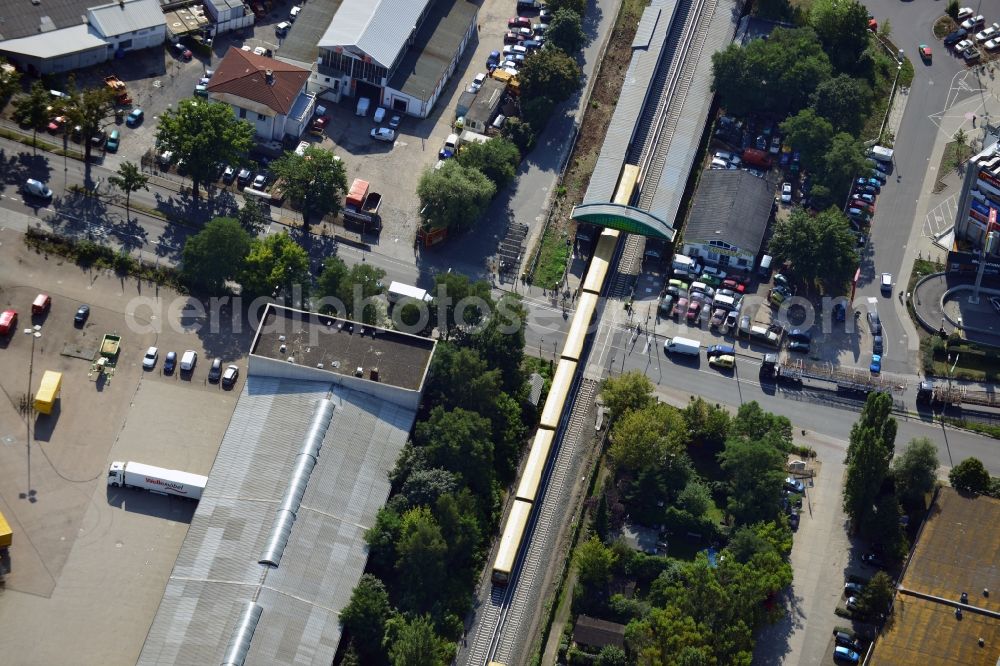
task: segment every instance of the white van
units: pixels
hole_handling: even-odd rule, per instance
[[[492,124],[493,128],[498,130],[502,128],[506,120],[506,116],[500,113],[494,120]]]
[[[722,294],[723,295],[716,295],[713,302],[714,307],[726,309],[728,311],[736,308],[736,303],[733,297]]]
[[[768,277],[770,273],[772,261],[771,255],[764,254],[761,259],[758,271],[760,275],[764,277]]]
[[[869,151],[869,157],[884,162],[890,162],[893,160],[894,150],[879,145],[875,145]]]
[[[183,355],[180,362],[180,370],[183,372],[189,372],[193,370],[197,361],[197,352],[193,350],[186,350]]]
[[[675,337],[666,340],[664,344],[664,351],[667,353],[676,353],[694,356],[699,356],[700,352],[700,343],[695,340],[679,337]]]
[[[695,259],[683,254],[676,254],[673,256],[672,267],[675,271],[685,271],[689,274],[695,275],[701,273],[701,264]]]
[[[429,302],[433,299],[426,291],[417,287],[403,283],[393,281],[390,285],[387,294],[388,301],[393,304],[404,298],[410,298],[419,301]]]

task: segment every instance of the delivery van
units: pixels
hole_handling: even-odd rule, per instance
[[[696,356],[700,355],[700,343],[697,341],[677,336],[666,340],[664,344],[664,349],[665,353],[670,354],[675,353]]]

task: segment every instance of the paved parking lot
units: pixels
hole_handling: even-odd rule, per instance
[[[156,332],[156,324],[177,319],[144,307],[135,308],[134,326],[126,316],[139,297],[174,296],[166,291],[103,271],[84,271],[57,258],[27,252],[18,233],[0,230],[0,308],[15,307],[21,316],[18,331],[0,347],[0,385],[5,399],[0,402],[0,507],[15,532],[0,610],[0,626],[5,627],[0,646],[9,664],[73,663],[132,664],[136,659],[195,506],[190,501],[132,490],[109,489],[105,483],[110,460],[132,460],[208,475],[244,379],[230,392],[206,381],[210,358],[217,354],[245,369],[244,350],[248,348],[249,333],[214,335],[193,330],[200,318],[188,316]],[[30,484],[28,451],[29,431],[19,406],[38,386],[43,369],[63,372],[62,391],[53,415],[35,415],[30,422]],[[109,381],[92,381],[88,357],[108,331],[123,337],[117,369]],[[197,349],[201,358],[190,380],[160,375],[163,351]],[[32,352],[31,337],[21,332],[30,322],[30,302],[42,288],[53,297],[51,312],[37,322],[41,327]],[[162,349],[157,371],[143,372],[141,357],[149,344]],[[80,302],[91,304],[91,315],[83,329],[74,327],[72,318]]]

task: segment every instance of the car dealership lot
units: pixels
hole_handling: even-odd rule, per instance
[[[7,399],[0,402],[0,508],[15,530],[0,605],[5,664],[71,663],[132,664],[136,660],[196,504],[189,501],[135,490],[109,489],[104,481],[110,460],[131,460],[208,475],[242,385],[242,377],[232,392],[206,382],[213,355],[246,368],[242,357],[250,335],[193,333],[194,317],[156,331],[156,320],[137,307],[134,324],[125,316],[140,297],[173,296],[168,291],[102,270],[82,270],[56,257],[46,257],[25,249],[20,234],[0,230],[0,306],[19,310],[18,329],[0,347],[0,385]],[[36,389],[44,369],[63,372],[62,392],[51,415],[33,415],[27,425],[18,406]],[[109,378],[90,377],[92,356],[105,332],[123,337],[117,367]],[[199,351],[199,363],[189,381],[160,375],[164,352],[191,348]],[[53,298],[50,313],[34,322],[40,326],[38,337],[22,332],[31,326],[30,305],[41,286]],[[158,345],[162,353],[154,371],[142,371],[141,359],[149,345]],[[72,321],[80,303],[91,305],[90,317],[81,329]]]

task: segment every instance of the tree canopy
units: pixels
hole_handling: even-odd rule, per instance
[[[936,447],[930,439],[922,437],[912,440],[902,452],[892,460],[892,474],[897,495],[903,504],[910,507],[924,507],[924,497],[934,490],[937,480],[937,471],[939,464]]]
[[[654,404],[641,409],[629,411],[615,422],[611,436],[611,445],[608,454],[613,464],[627,470],[638,471],[649,468],[658,467],[664,464],[668,455],[683,453],[687,434],[683,417],[675,408],[662,404]]]
[[[310,279],[308,254],[285,232],[251,240],[250,251],[246,257],[239,278],[244,294],[253,298],[270,295],[277,292],[294,299],[307,297],[305,291]]]
[[[810,5],[809,16],[809,23],[814,29],[831,61],[838,71],[855,71],[861,58],[869,43],[868,16],[868,9],[854,0],[816,0]]]
[[[790,116],[780,124],[781,131],[785,134],[785,141],[798,150],[804,163],[815,167],[824,163],[826,154],[833,134],[833,125],[825,118],[817,114],[812,107],[800,110],[797,114]]]
[[[325,215],[338,212],[347,189],[346,171],[343,162],[335,157],[332,152],[316,146],[311,146],[301,155],[289,151],[270,164],[271,171],[282,181],[281,186],[285,193],[300,210],[303,218],[303,225],[308,231],[310,222],[314,218],[322,219]]]
[[[480,219],[496,191],[496,185],[479,170],[465,167],[456,159],[445,160],[441,168],[427,168],[419,180],[417,191],[421,206],[421,218],[427,224],[438,227],[446,227],[458,230],[470,228]]]
[[[241,272],[244,260],[251,250],[251,240],[248,234],[242,229],[237,221],[231,218],[215,218],[206,224],[202,230],[186,240],[183,250],[183,268],[184,274],[189,282],[202,288],[212,294],[220,293],[223,289],[226,281],[234,279]]]
[[[581,87],[581,71],[575,59],[560,49],[545,48],[536,51],[528,56],[519,70],[519,80],[523,99],[546,98],[557,104],[570,98]]]
[[[585,45],[587,38],[583,30],[581,15],[572,9],[562,8],[553,13],[547,29],[545,35],[548,44],[563,51],[571,56],[575,54]]]
[[[85,150],[85,161],[89,162],[93,145],[91,139],[101,134],[113,115],[115,100],[115,92],[107,86],[101,86],[71,92],[65,111],[71,125],[79,128],[80,140]]]
[[[494,183],[497,189],[502,188],[514,179],[521,157],[518,147],[512,142],[502,137],[495,137],[485,142],[471,142],[464,145],[457,158],[460,164],[467,168],[473,168],[478,170]]]
[[[116,172],[108,177],[108,183],[126,194],[126,220],[130,220],[130,197],[132,193],[141,189],[148,191],[148,186],[149,176],[143,173],[135,163],[128,161],[124,161],[119,166]]]
[[[889,472],[889,465],[893,454],[896,425],[895,419],[890,416],[892,403],[891,396],[878,392],[869,394],[859,420],[852,428],[847,455],[847,472],[843,492],[843,508],[856,528],[863,528],[879,512],[874,509]],[[898,525],[898,504],[893,496],[892,501],[897,506],[882,511],[883,517],[887,512],[894,516],[892,520]]]
[[[789,261],[794,268],[795,274],[811,287],[822,286],[828,291],[836,291],[847,282],[857,267],[858,261],[855,238],[851,233],[849,222],[842,212],[834,208],[812,215],[801,209],[794,209],[787,219],[777,224],[769,246],[771,254],[780,262]]]
[[[353,646],[364,663],[377,666],[386,662],[382,645],[386,622],[393,616],[393,610],[385,587],[381,580],[370,574],[364,574],[353,591],[350,600],[340,613],[340,623],[351,637]]]
[[[812,108],[832,124],[831,137],[834,131],[857,135],[861,129],[873,101],[873,93],[871,87],[865,80],[844,74],[840,74],[819,84],[813,94],[811,100]],[[809,161],[808,164],[819,164],[819,161]],[[797,149],[801,149],[797,144],[793,143]]]
[[[243,161],[253,145],[255,130],[249,122],[236,118],[231,107],[227,104],[191,99],[180,100],[177,110],[169,109],[160,116],[156,135],[157,144],[161,150],[172,151],[176,159],[183,159],[192,180],[192,196],[197,200],[201,183],[213,182],[218,163],[238,164]]]
[[[722,468],[728,475],[730,488],[728,509],[738,524],[743,524],[775,519],[778,512],[785,473],[782,468],[785,456],[770,443],[764,440],[754,440],[743,437],[730,437],[719,457]]]
[[[637,370],[623,373],[617,376],[609,377],[604,381],[601,390],[601,397],[613,421],[622,417],[631,410],[639,410],[653,403],[653,384],[642,372]]]
[[[964,492],[978,494],[989,494],[991,487],[991,480],[990,475],[981,461],[973,456],[963,460],[949,471],[949,483],[956,489]]]
[[[422,616],[410,620],[404,617],[396,617],[389,621],[387,631],[387,642],[389,646],[389,656],[392,666],[446,666],[453,658],[454,646],[437,635],[430,617]]]
[[[34,81],[28,93],[17,96],[13,101],[14,112],[13,117],[20,124],[30,126],[33,132],[32,148],[34,154],[37,154],[37,132],[39,128],[44,127],[50,118],[52,98],[48,88],[40,81]]]

